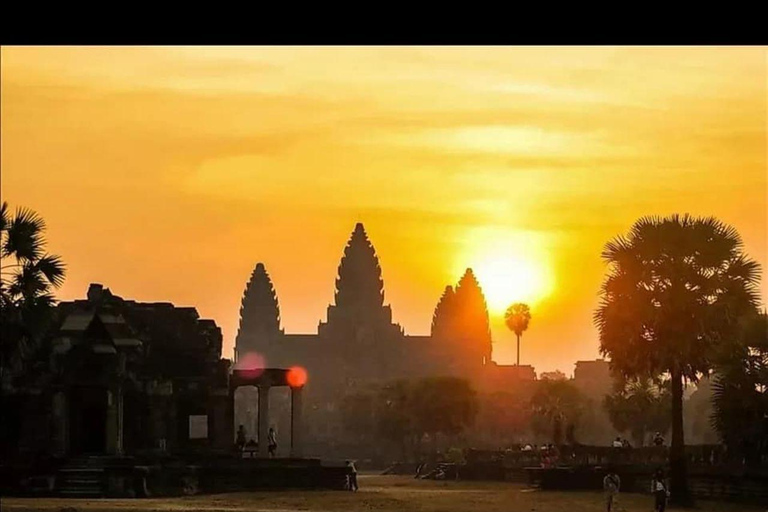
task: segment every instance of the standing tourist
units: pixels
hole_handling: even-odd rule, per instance
[[[268,433],[268,449],[270,458],[274,458],[276,455],[277,444],[276,437],[276,433],[273,427],[270,427]]]
[[[607,512],[611,512],[614,507],[617,506],[617,500],[621,482],[620,478],[613,469],[610,469],[603,480],[603,484],[606,500],[606,508]]]
[[[666,508],[667,500],[669,493],[664,477],[663,471],[659,468],[654,475],[651,482],[651,490],[654,495],[655,500],[654,507],[654,512],[664,512]]]

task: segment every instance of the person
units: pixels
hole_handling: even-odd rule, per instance
[[[660,432],[656,432],[653,439],[653,444],[656,446],[663,446],[664,444],[664,439]]]
[[[239,452],[242,453],[244,448],[246,444],[246,433],[242,424],[239,426],[237,431],[236,442]]]
[[[624,438],[623,440],[622,438],[622,447],[625,448],[631,448],[631,445],[628,439]]]
[[[619,448],[623,447],[623,444],[621,439],[620,436],[617,436],[615,440],[613,441],[612,446],[615,448]]]
[[[351,471],[348,475],[348,490],[355,492],[358,492],[357,473],[354,461],[348,460],[346,462],[347,467],[349,467]]]
[[[268,449],[270,458],[274,458],[276,455],[277,444],[276,437],[276,433],[273,427],[270,427],[268,433]]]
[[[603,484],[606,500],[606,508],[607,512],[611,512],[613,508],[617,505],[617,499],[620,488],[621,481],[620,478],[613,469],[610,469],[603,480]]]
[[[669,493],[665,481],[663,471],[660,469],[655,472],[651,482],[651,490],[654,495],[655,502],[654,507],[654,512],[665,512],[667,500]]]

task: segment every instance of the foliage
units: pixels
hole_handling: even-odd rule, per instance
[[[51,317],[55,299],[51,291],[64,283],[65,267],[60,257],[45,252],[45,222],[37,213],[26,208],[18,208],[12,216],[7,203],[3,201],[0,211],[0,321],[2,325],[0,359],[0,376],[4,380],[10,370],[18,371],[23,367],[23,363],[37,347]]]
[[[477,427],[476,438],[485,443],[490,447],[507,446],[515,444],[521,441],[530,426],[531,420],[530,398],[528,390],[515,389],[510,391],[500,391],[479,395],[478,399],[479,407],[476,423]]]
[[[682,401],[683,379],[694,381],[711,370],[722,346],[732,342],[739,318],[745,313],[754,310],[758,296],[759,265],[742,253],[743,242],[735,229],[715,219],[674,215],[666,218],[648,217],[639,219],[625,236],[619,236],[607,243],[602,254],[610,269],[601,289],[601,302],[595,314],[595,322],[600,332],[601,353],[610,356],[612,367],[624,376],[643,378],[669,373],[672,393],[672,428],[671,469],[673,500],[680,504],[689,501],[685,467]]]
[[[614,427],[621,432],[629,432],[635,446],[643,446],[649,434],[656,432],[665,432],[669,429],[671,421],[671,393],[668,385],[651,379],[628,379],[621,383],[613,394],[606,396],[604,400],[604,406]]]
[[[531,317],[529,306],[523,303],[516,303],[509,306],[505,313],[505,322],[508,328],[518,336],[521,336],[528,328]]]
[[[571,382],[563,380],[541,380],[536,383],[536,388],[530,400],[530,407],[533,415],[532,428],[537,434],[549,436],[554,444],[562,444],[564,432],[576,428],[587,404],[586,398]]]
[[[418,381],[412,390],[411,406],[415,421],[416,432],[428,434],[444,434],[450,436],[458,434],[473,424],[478,410],[476,394],[468,382],[464,379],[453,377],[430,377]]]
[[[744,318],[738,346],[724,356],[717,368],[717,373],[713,380],[713,409],[712,424],[719,436],[730,452],[741,455],[749,462],[758,462],[764,456],[768,455],[768,317],[765,313]]]
[[[478,410],[476,394],[466,380],[452,377],[433,377],[412,382],[402,380],[389,383],[376,389],[362,391],[346,397],[342,403],[342,421],[346,431],[354,435],[360,440],[374,442],[378,439],[394,443],[404,452],[415,450],[422,438],[427,435],[433,438],[439,434],[455,436],[473,424]]]

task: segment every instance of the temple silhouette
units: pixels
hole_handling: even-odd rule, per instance
[[[384,285],[379,259],[362,223],[357,223],[343,252],[335,284],[334,303],[328,306],[326,321],[319,321],[317,334],[289,334],[281,326],[278,295],[263,263],[257,264],[246,286],[240,309],[240,322],[235,344],[235,364],[240,364],[251,354],[257,354],[267,366],[282,367],[301,366],[307,370],[310,378],[306,387],[307,443],[320,453],[333,446],[342,435],[341,420],[338,410],[339,400],[358,387],[401,379],[451,375],[468,379],[475,388],[485,390],[508,389],[514,382],[535,380],[535,372],[532,366],[499,365],[492,361],[492,342],[486,303],[482,290],[472,270],[468,268],[456,286],[446,287],[434,310],[430,335],[409,335],[393,320],[390,306],[385,303]],[[253,399],[236,403],[236,417],[245,422],[254,422],[253,409],[247,410]]]

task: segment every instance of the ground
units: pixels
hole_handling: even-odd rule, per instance
[[[199,511],[203,512],[287,512],[291,511],[348,512],[370,511],[385,512],[413,511],[418,512],[497,512],[588,512],[605,510],[602,494],[597,492],[545,492],[529,489],[526,485],[497,482],[443,482],[416,480],[411,477],[362,475],[359,477],[360,489],[358,493],[335,491],[254,492],[211,495],[189,497],[134,500],[85,500],[38,498],[2,498],[2,512],[44,510],[59,512],[62,508],[72,507],[82,512],[134,510],[144,512]],[[651,496],[636,494],[621,494],[618,512],[650,512],[652,508]],[[701,501],[696,508],[696,512],[764,512],[764,507]]]

